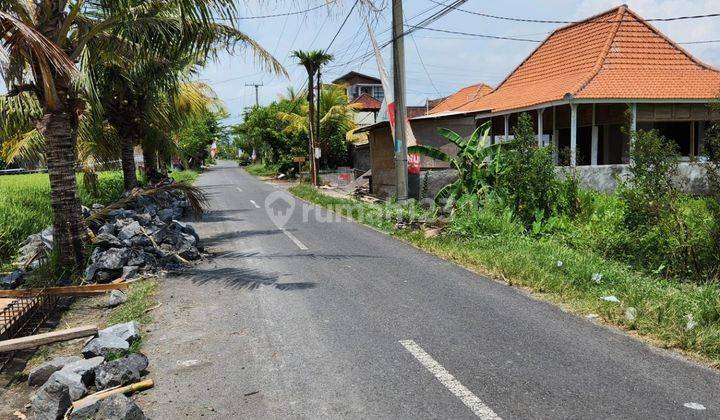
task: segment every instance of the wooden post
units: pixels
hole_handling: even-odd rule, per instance
[[[578,105],[575,103],[571,103],[571,113],[570,132],[571,136],[570,143],[570,166],[573,167],[577,166],[577,111]]]
[[[541,108],[537,110],[538,116],[538,147],[542,147],[543,145],[543,120],[544,108]]]

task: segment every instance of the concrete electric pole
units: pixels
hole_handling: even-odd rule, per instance
[[[263,83],[246,83],[245,85],[246,87],[251,86],[253,86],[255,89],[255,102],[256,106],[259,106],[259,89],[262,85],[263,87]]]
[[[406,116],[405,79],[404,36],[404,26],[402,4],[402,0],[392,0],[393,52],[393,79],[395,106],[395,143],[394,147],[397,178],[397,198],[398,202],[405,202],[408,198],[408,160],[406,130]]]

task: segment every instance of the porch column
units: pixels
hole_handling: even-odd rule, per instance
[[[599,138],[598,128],[596,125],[596,106],[597,105],[593,104],[592,113],[592,128],[591,151],[591,166],[598,166],[598,136]]]
[[[575,103],[570,103],[571,109],[570,134],[570,167],[577,167],[577,111],[578,105]]]
[[[634,146],[634,134],[637,130],[637,104],[632,102],[631,107],[631,121],[630,128],[629,149],[632,150]],[[632,165],[633,161],[630,157],[627,161]]]
[[[509,120],[510,116],[511,115],[508,114],[504,115],[504,140],[506,143],[509,139]]]
[[[553,106],[553,130],[552,137],[553,151],[552,149],[553,160],[556,165],[559,163],[559,130],[557,130],[556,115],[556,106]]]
[[[542,147],[543,145],[543,115],[545,110],[546,109],[542,108],[537,110],[538,116],[538,147]]]

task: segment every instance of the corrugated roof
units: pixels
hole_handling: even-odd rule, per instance
[[[482,83],[469,86],[463,88],[443,100],[430,110],[429,114],[434,114],[444,112],[452,111],[493,91],[492,87]]]
[[[568,94],[575,98],[596,99],[712,99],[720,95],[720,72],[699,61],[624,5],[609,11],[556,30],[491,93],[456,109],[458,111],[472,111],[491,110],[495,112],[524,108],[562,100]]]

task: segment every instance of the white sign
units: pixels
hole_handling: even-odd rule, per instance
[[[317,148],[316,146],[315,151],[315,157],[316,159],[320,159],[322,154],[321,148]]]

